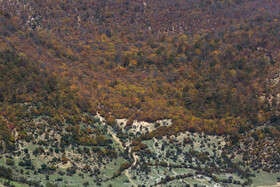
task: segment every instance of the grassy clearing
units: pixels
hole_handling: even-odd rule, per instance
[[[269,186],[276,185],[277,183],[277,177],[280,177],[280,173],[269,173],[261,172],[259,173],[255,173],[256,177],[254,178],[253,179],[253,186]]]
[[[15,186],[16,187],[28,187],[28,185],[19,183],[18,182],[10,181],[10,184]],[[9,181],[6,179],[0,178],[0,186],[4,186],[4,183]]]

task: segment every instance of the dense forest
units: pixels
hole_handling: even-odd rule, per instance
[[[17,54],[10,48],[0,52],[1,65],[0,69],[1,73],[0,81],[1,89],[0,95],[1,101],[1,136],[5,143],[5,148],[12,151],[14,148],[13,142],[15,141],[11,133],[15,128],[20,132],[19,138],[33,139],[26,134],[26,125],[32,126],[33,124],[25,124],[35,117],[37,116],[46,115],[50,117],[49,124],[52,125],[62,125],[64,121],[74,124],[81,122],[81,113],[90,111],[90,105],[85,101],[77,96],[77,93],[71,91],[69,83],[65,83],[57,77],[51,75],[43,71],[39,68],[39,64],[33,63]]]
[[[59,133],[59,147],[80,146],[96,147],[91,151],[96,152],[99,157],[107,157],[111,159],[124,158],[113,178],[118,177],[129,168],[134,167],[136,162],[136,153],[146,159],[145,155],[153,154],[148,142],[165,138],[172,144],[177,145],[171,137],[187,132],[205,134],[210,137],[215,136],[224,137],[226,142],[225,150],[220,156],[228,163],[229,150],[233,150],[242,156],[250,167],[254,168],[253,164],[267,162],[268,166],[259,166],[256,170],[262,168],[267,172],[276,172],[279,165],[280,143],[280,54],[279,48],[280,36],[280,0],[147,0],[143,1],[109,0],[72,1],[58,0],[12,0],[0,2],[0,137],[3,143],[0,148],[4,152],[13,152],[19,149],[18,141],[33,142],[44,133],[43,129]],[[144,121],[155,125],[144,132],[132,134],[136,121]],[[272,158],[261,152],[259,157],[254,157],[255,151],[249,148],[254,145],[258,151],[269,145]],[[189,157],[194,157],[204,164],[207,156],[195,150],[189,150]],[[114,138],[119,138],[121,142],[132,141],[129,145],[124,144],[122,152],[114,148]],[[108,126],[98,126],[103,122],[93,117],[97,115],[105,119]],[[171,119],[172,125],[160,125],[159,121]],[[118,119],[127,119],[123,130]],[[185,138],[181,144],[192,145],[190,139]],[[188,174],[181,174],[178,178],[193,177]],[[46,120],[44,124],[37,123],[39,118]],[[117,137],[106,136],[113,131]],[[159,164],[147,162],[147,167]],[[161,183],[175,180],[168,178]],[[33,134],[40,128],[42,132]],[[166,163],[161,163],[161,167],[165,167]],[[141,172],[148,171],[142,168]]]

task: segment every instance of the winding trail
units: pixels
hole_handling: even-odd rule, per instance
[[[131,183],[135,186],[137,186],[133,181],[130,176],[128,171],[132,168],[131,167],[136,165],[138,158],[138,157],[134,151],[132,154],[134,162],[133,163],[129,168],[124,171],[125,174],[128,178]],[[129,151],[131,154],[131,149]]]
[[[132,154],[134,161],[132,165],[133,166],[135,166],[139,157],[137,156],[135,152]]]
[[[137,186],[133,181],[130,176],[128,172],[129,168],[125,170],[124,169],[124,174],[128,177],[129,181],[135,186]]]
[[[112,129],[108,128],[107,127],[109,134],[111,134],[113,139],[117,142],[122,149],[124,149],[124,148],[121,141],[120,140],[111,130]]]
[[[276,182],[278,183],[274,185],[271,185],[271,187],[280,187],[280,182]],[[269,187],[267,186],[258,186],[261,187]]]
[[[134,185],[132,186],[137,186],[137,183],[136,185],[129,174],[129,170],[130,170],[132,166],[136,165],[138,158],[138,156],[134,153],[132,153],[133,160],[134,160],[132,165],[128,168],[123,171],[126,176],[131,183]],[[114,134],[110,128],[109,126],[107,129],[109,134],[111,134],[113,139],[116,141],[123,150],[125,149],[122,143],[118,137],[117,137],[115,133]],[[129,153],[131,153],[131,148],[129,148]],[[101,124],[106,125],[106,122],[105,124],[103,123]]]

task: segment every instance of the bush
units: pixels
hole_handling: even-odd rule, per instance
[[[6,160],[6,164],[10,166],[13,166],[14,165],[14,161],[12,159],[8,158]]]
[[[6,179],[10,179],[8,180],[12,179],[13,175],[12,174],[12,170],[9,168],[3,167],[5,166],[0,166],[0,177],[2,177]]]

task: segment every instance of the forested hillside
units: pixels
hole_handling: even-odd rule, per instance
[[[0,4],[0,134],[2,154],[11,153],[24,148],[34,151],[32,145],[40,145],[37,150],[41,155],[40,146],[55,147],[64,150],[57,153],[60,160],[52,163],[64,162],[67,166],[65,148],[74,147],[69,153],[72,165],[63,169],[77,166],[82,172],[86,160],[78,161],[75,157],[75,146],[85,146],[85,152],[78,151],[81,155],[88,154],[87,148],[95,154],[91,159],[97,159],[104,168],[104,173],[85,167],[97,178],[94,184],[107,185],[107,181],[126,176],[129,183],[141,184],[141,179],[132,179],[131,174],[145,176],[152,173],[155,179],[143,179],[146,185],[153,185],[176,181],[194,176],[184,173],[191,166],[185,165],[181,168],[184,172],[177,175],[163,174],[157,181],[154,166],[178,168],[180,164],[177,159],[191,162],[194,157],[197,163],[192,168],[197,174],[207,176],[217,183],[225,183],[221,176],[208,175],[213,171],[216,175],[225,172],[238,174],[243,185],[251,184],[252,171],[279,172],[280,136],[280,47],[280,0],[148,0],[142,1],[110,0],[91,0],[87,1],[73,0],[2,0]],[[108,173],[106,167],[113,167],[113,159],[121,159],[114,174]],[[172,161],[171,150],[176,147],[176,161]],[[47,138],[46,131],[53,134],[53,142]],[[158,150],[167,156],[164,159],[157,154]],[[204,151],[204,139],[210,143]],[[195,142],[201,142],[198,150]],[[56,171],[48,173],[55,175]],[[217,161],[214,156],[222,160]],[[231,172],[227,168],[234,168]],[[237,167],[237,163],[243,166]],[[31,177],[23,174],[27,178]]]
[[[269,1],[262,6],[262,1],[194,1],[149,1],[145,2],[129,1],[85,1],[80,3],[76,1],[55,3],[51,1],[3,1],[2,5],[5,11],[2,22],[10,22],[7,36],[17,49],[29,57],[35,59],[50,71],[70,80],[72,84],[96,106],[106,117],[110,111],[117,118],[129,118],[150,121],[166,118],[188,118],[195,116],[201,119],[219,119],[228,117],[239,117],[246,120],[252,120],[257,124],[256,114],[263,111],[264,104],[259,102],[262,94],[269,94],[265,85],[279,72],[278,54],[279,29],[278,14],[279,10],[278,1]],[[182,119],[188,123],[188,119]]]

